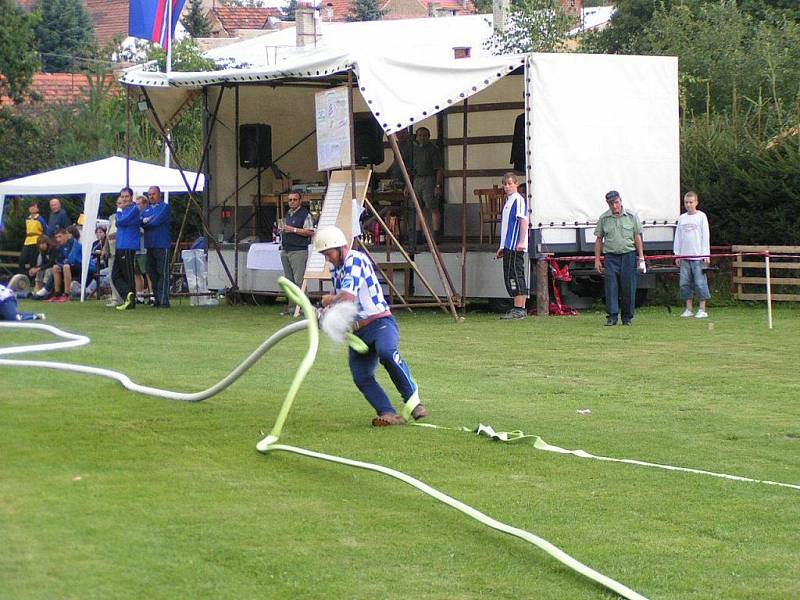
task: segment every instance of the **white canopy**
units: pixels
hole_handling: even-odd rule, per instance
[[[101,194],[118,192],[126,184],[137,192],[144,192],[148,187],[156,185],[164,192],[187,192],[187,187],[179,170],[114,156],[104,159],[6,181],[0,183],[0,224],[2,218],[6,196],[85,194],[83,211],[85,219],[82,239],[82,290],[85,289],[91,249]],[[190,186],[194,186],[197,180],[196,191],[204,189],[204,175],[186,171],[184,175]]]
[[[248,82],[284,79],[325,77],[352,69],[358,78],[359,90],[386,133],[393,133],[435,114],[481,91],[524,64],[523,55],[490,55],[483,44],[492,35],[491,14],[470,16],[349,23],[320,23],[321,39],[316,47],[294,47],[295,27],[209,51],[204,56],[230,64],[231,68],[207,72],[173,72],[169,74],[145,71],[139,66],[128,69],[120,79],[124,83],[149,87],[194,88],[226,82]],[[471,47],[472,58],[454,59],[454,47]]]

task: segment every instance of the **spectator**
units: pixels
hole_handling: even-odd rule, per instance
[[[599,217],[594,233],[596,237],[595,246],[595,269],[600,273],[604,273],[605,297],[607,312],[607,326],[617,325],[620,309],[622,313],[622,325],[631,326],[635,310],[635,300],[637,281],[636,255],[639,255],[640,269],[644,269],[644,252],[641,231],[641,224],[637,214],[623,208],[621,196],[617,191],[611,190],[605,196],[609,209]],[[620,308],[620,293],[623,301]],[[604,257],[602,263],[601,253]]]
[[[135,276],[136,301],[139,305],[145,303],[145,290],[149,297],[152,292],[152,285],[147,274],[147,250],[145,246],[145,234],[144,229],[140,227],[139,249],[136,251],[134,268]],[[148,200],[146,196],[141,195],[136,197],[134,201],[141,216],[148,207]]]
[[[367,354],[358,354],[351,348],[349,352],[349,364],[354,383],[378,414],[372,421],[372,426],[404,425],[406,417],[418,420],[428,416],[428,410],[420,403],[418,388],[411,376],[409,368],[398,352],[399,330],[385,299],[372,262],[366,254],[350,249],[344,233],[336,227],[326,227],[319,230],[314,238],[314,250],[323,254],[333,266],[332,271],[333,292],[322,297],[322,307],[329,307],[335,304],[349,302],[355,304],[356,320],[352,331],[368,346]],[[397,414],[383,389],[374,377],[378,361],[384,367],[404,401],[404,416]]]
[[[430,142],[430,131],[425,127],[419,127],[416,132],[416,139],[411,148],[411,162],[407,167],[421,208],[429,215],[433,230],[432,234],[438,238],[441,224],[441,215],[443,172],[441,153],[438,147]],[[408,211],[409,217],[407,225],[409,232],[409,244],[411,248],[415,248],[417,239],[416,232],[421,226],[420,214],[415,216],[414,203],[410,203]]]
[[[34,282],[34,297],[43,297],[47,295],[47,290],[48,284],[52,289],[52,268],[56,261],[56,250],[54,245],[48,236],[43,234],[37,238],[37,256],[32,265],[28,270],[27,274]],[[42,296],[37,295],[43,289],[45,290]]]
[[[116,249],[112,276],[112,280],[123,301],[115,310],[131,310],[136,308],[135,293],[135,264],[136,251],[140,246],[140,210],[133,202],[133,192],[131,188],[125,187],[120,191],[118,208],[116,215]]]
[[[37,314],[24,312],[22,313],[18,312],[17,303],[15,293],[12,289],[0,284],[0,320],[7,321],[43,320],[47,317],[42,313]]]
[[[288,193],[287,201],[289,209],[280,228],[281,236],[281,259],[285,276],[300,287],[303,281],[308,257],[308,249],[311,239],[314,234],[314,224],[308,209],[302,205],[300,192],[292,191]],[[296,308],[290,299],[282,315],[293,315]]]
[[[53,238],[57,229],[65,229],[71,225],[70,219],[66,211],[62,209],[60,199],[54,198],[49,201],[50,210],[50,214],[48,218],[47,235]]]
[[[82,253],[81,245],[74,235],[79,233],[75,228],[71,232],[60,228],[55,235],[58,248],[56,263],[52,268],[54,284],[52,302],[68,302],[73,278],[80,280],[81,275]]]
[[[153,306],[157,308],[170,308],[169,294],[170,264],[169,250],[171,245],[171,206],[162,200],[160,187],[152,186],[148,189],[149,205],[142,214],[142,225],[144,229],[144,243],[147,253],[147,273],[151,283],[151,289],[153,296]]]
[[[98,272],[107,267],[107,254],[103,253],[107,242],[107,233],[105,225],[97,225],[95,231],[95,240],[92,245],[91,250],[91,256],[95,259]]]
[[[47,221],[40,215],[38,203],[34,200],[28,208],[29,214],[25,221],[26,235],[20,257],[20,271],[25,274],[33,267],[38,255],[38,239],[47,229]]]
[[[673,251],[677,255],[691,258],[677,258],[676,263],[680,268],[680,290],[681,298],[685,300],[685,309],[681,317],[693,317],[693,295],[699,300],[699,308],[694,317],[699,319],[708,317],[706,310],[706,303],[710,296],[706,275],[702,267],[710,263],[710,236],[708,220],[704,212],[697,210],[699,202],[697,192],[689,191],[684,195],[684,205],[687,211],[680,215],[675,232]]]
[[[504,319],[523,319],[527,316],[526,305],[528,290],[526,280],[525,257],[528,240],[528,213],[527,202],[518,192],[518,179],[514,173],[506,173],[503,178],[503,187],[506,199],[502,212],[500,242],[500,246],[496,253],[497,259],[502,257],[504,279],[506,288],[514,303],[514,307],[500,318]]]
[[[113,282],[113,266],[115,261],[116,245],[116,235],[117,231],[116,224],[116,212],[109,216],[109,225],[106,238],[106,243],[104,247],[104,252],[108,265],[108,275],[111,291],[111,301],[105,305],[109,308],[114,308],[122,304],[123,300]],[[118,196],[116,203],[117,210],[121,207],[121,200]]]

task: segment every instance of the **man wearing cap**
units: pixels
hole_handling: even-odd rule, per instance
[[[617,191],[611,190],[605,196],[609,209],[599,217],[594,233],[596,237],[595,246],[595,269],[604,275],[606,308],[608,312],[606,326],[617,325],[619,313],[621,308],[623,325],[630,326],[634,315],[637,278],[637,254],[639,259],[639,267],[644,268],[644,254],[640,220],[636,214],[623,208],[621,196]]]
[[[428,416],[428,410],[420,403],[418,388],[411,376],[409,367],[398,352],[399,334],[397,324],[384,297],[374,266],[366,254],[349,248],[348,240],[338,227],[324,227],[317,232],[313,241],[314,250],[321,253],[334,266],[331,270],[334,292],[323,296],[321,303],[324,308],[343,302],[354,302],[357,312],[352,332],[368,346],[368,350],[364,355],[349,349],[349,365],[354,382],[378,415],[371,420],[374,427],[403,425],[409,417],[418,420]],[[378,362],[384,367],[404,401],[403,415],[397,414],[385,392],[374,376]]]

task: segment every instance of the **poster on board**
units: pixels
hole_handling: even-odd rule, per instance
[[[352,163],[350,149],[350,111],[347,86],[343,86],[315,93],[316,126],[318,170],[322,171],[350,167]]]

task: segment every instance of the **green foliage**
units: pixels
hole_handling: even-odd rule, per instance
[[[346,18],[347,21],[353,22],[381,20],[387,14],[387,10],[381,10],[379,6],[378,0],[352,0],[350,7],[350,13]]]
[[[702,208],[708,215],[714,244],[755,244],[796,245],[800,235],[800,129],[787,123],[800,123],[800,105],[784,118],[787,124],[777,135],[772,135],[778,121],[773,109],[767,104],[744,110],[739,109],[732,115],[715,112],[710,115],[687,120],[682,129],[681,167],[683,188],[698,190]]]
[[[15,103],[20,102],[32,80],[32,76],[38,64],[35,49],[36,42],[32,26],[33,19],[17,8],[13,0],[0,0],[0,92],[11,98]]]
[[[45,169],[54,163],[54,145],[48,119],[32,119],[3,107],[0,111],[0,149],[0,180],[4,180],[22,176]]]
[[[84,8],[81,0],[40,0],[37,10],[40,16],[40,20],[35,29],[39,50],[41,54],[42,68],[44,72],[77,72],[84,69],[96,55],[96,42],[93,23]]]
[[[685,5],[675,6],[670,11],[658,10],[638,40],[638,49],[646,54],[679,56],[685,102],[684,108],[695,113],[705,112],[709,99],[715,109],[732,110],[735,97],[756,98],[763,89],[778,106],[791,106],[800,96],[800,25],[794,21],[786,19],[759,21],[737,8],[733,0],[701,5],[694,11]]]
[[[186,14],[186,16],[181,19],[181,23],[192,38],[198,38],[209,37],[211,33],[211,26],[203,10],[202,0],[189,0],[189,10]]]
[[[565,13],[559,0],[521,0],[511,6],[508,18],[508,30],[503,33],[496,33],[485,43],[485,47],[495,54],[564,51],[569,31],[577,24],[575,18]]]
[[[289,0],[286,4],[281,10],[282,20],[289,21],[295,21],[295,14],[299,4],[297,0]]]

